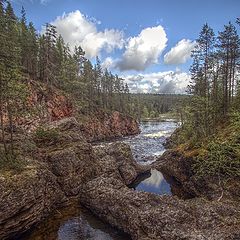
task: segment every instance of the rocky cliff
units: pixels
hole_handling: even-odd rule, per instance
[[[24,155],[26,162],[24,168],[21,172],[6,171],[2,170],[0,174],[0,239],[4,239],[15,236],[27,230],[33,225],[37,223],[55,208],[66,203],[69,197],[74,197],[78,196],[83,185],[97,176],[102,172],[116,175],[126,184],[131,183],[139,173],[149,170],[145,167],[142,167],[135,163],[131,154],[130,148],[125,145],[115,145],[108,149],[102,150],[94,148],[86,140],[82,134],[81,125],[72,117],[53,122],[43,134],[27,138],[19,133],[14,140],[20,151],[23,149],[22,143],[27,142],[28,146],[36,146],[33,154],[27,151],[28,155]],[[45,135],[49,131],[53,135]],[[102,161],[106,162],[103,167]]]
[[[110,224],[128,233],[133,240],[146,239],[190,239],[240,239],[240,213],[239,204],[235,202],[226,202],[210,201],[199,198],[195,198],[185,201],[169,196],[159,196],[150,193],[134,191],[127,186],[134,181],[139,174],[149,171],[149,167],[140,166],[134,161],[129,147],[125,144],[117,143],[104,146],[93,146],[86,141],[81,131],[81,126],[76,119],[71,117],[52,123],[47,130],[52,134],[41,133],[28,140],[37,146],[33,155],[27,157],[27,164],[21,173],[1,172],[0,211],[0,238],[5,239],[12,237],[27,230],[60,204],[66,203],[69,197],[77,197],[83,205],[87,207],[95,214]]]
[[[13,237],[27,230],[49,213],[53,206],[57,206],[65,200],[64,195],[57,183],[57,178],[49,171],[47,167],[37,163],[28,165],[24,171],[19,174],[0,174],[0,239],[4,239]]]
[[[30,94],[26,106],[24,106],[29,114],[21,118],[16,119],[16,124],[22,127],[29,132],[33,131],[38,127],[42,125],[48,125],[55,121],[70,117],[75,117],[81,125],[81,130],[85,138],[90,142],[103,140],[107,140],[119,137],[138,134],[140,131],[138,122],[130,116],[121,113],[117,111],[110,112],[95,108],[95,109],[90,112],[83,112],[80,110],[81,106],[75,105],[65,93],[53,87],[51,89],[45,85],[38,83],[34,81],[30,81],[28,85]]]
[[[211,201],[201,198],[193,198],[185,201],[173,196],[159,196],[154,194],[143,192],[138,192],[128,188],[127,184],[133,180],[136,171],[128,171],[128,169],[132,169],[130,161],[125,167],[120,176],[116,170],[116,166],[105,159],[106,155],[109,151],[115,153],[116,160],[124,158],[120,152],[117,146],[103,149],[96,149],[99,157],[98,168],[102,169],[94,178],[83,185],[80,192],[80,202],[91,210],[95,214],[105,221],[129,234],[133,240],[154,240],[167,239],[171,240],[180,239],[198,240],[207,239],[211,240],[222,239],[236,239],[240,238],[240,208],[238,202],[220,201]],[[126,154],[124,159],[130,159]],[[131,176],[127,182],[126,176]]]
[[[121,137],[129,135],[134,135],[139,133],[140,131],[139,126],[136,120],[129,116],[125,115],[122,114],[116,111],[110,114],[102,111],[96,111],[95,115],[90,115],[89,119],[82,124],[82,131],[87,140],[91,142],[96,141],[113,139],[114,138]]]
[[[130,234],[131,238],[135,240],[159,240],[164,239],[173,240],[177,239],[192,240],[200,240],[204,239],[213,240],[220,239],[224,240],[233,239],[239,239],[240,235],[239,212],[239,207],[237,204],[233,205],[219,202],[211,202],[201,199],[197,199],[184,201],[170,196],[158,196],[154,194],[143,192],[136,192],[128,188],[120,180],[113,177],[107,177],[101,176],[87,183],[81,190],[81,202],[102,219]]]
[[[167,178],[169,177],[173,179],[177,185],[177,189],[172,188],[173,192],[175,191],[178,195],[180,192],[184,195],[182,196],[187,198],[196,197],[201,197],[205,198],[209,200],[231,200],[239,202],[240,200],[240,178],[235,178],[229,179],[225,181],[217,177],[209,176],[205,175],[201,177],[197,176],[193,171],[194,156],[195,152],[193,151],[183,151],[176,148],[167,151],[151,166],[164,173]]]

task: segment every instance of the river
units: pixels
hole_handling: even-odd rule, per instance
[[[118,231],[91,214],[91,212],[75,203],[70,206],[57,210],[57,211],[40,224],[34,229],[21,238],[21,240],[81,240],[129,240],[129,236]],[[150,164],[155,161],[157,157],[161,155],[165,150],[163,144],[168,136],[170,136],[177,126],[177,123],[170,119],[169,120],[158,122],[151,121],[147,122],[142,122],[140,126],[141,130],[140,134],[136,136],[126,137],[117,141],[128,143],[131,147],[133,155],[136,160],[139,164]],[[137,191],[146,191],[158,194],[166,194],[171,195],[171,189],[169,185],[162,174],[156,170],[153,169],[150,176],[134,186],[131,186]],[[112,143],[103,143],[107,145]]]

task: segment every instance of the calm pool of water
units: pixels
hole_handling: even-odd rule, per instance
[[[161,172],[158,171],[154,169],[152,169],[151,172],[151,176],[142,181],[134,187],[136,190],[150,192],[157,194],[163,195],[164,194],[168,195],[172,195],[171,190],[171,188],[169,184],[165,179]]]
[[[103,222],[98,218],[93,215],[90,211],[80,206],[78,202],[72,201],[70,205],[66,207],[59,209],[44,221],[38,225],[33,229],[20,238],[17,238],[17,240],[128,240],[131,238],[129,236],[113,228],[109,225]]]

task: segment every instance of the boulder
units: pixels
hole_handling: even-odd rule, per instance
[[[163,173],[166,177],[173,181],[177,186],[172,188],[173,192],[177,195],[181,195],[187,198],[198,197],[203,197],[209,200],[231,200],[239,202],[240,200],[240,179],[230,179],[224,182],[220,179],[216,177],[208,177],[210,176],[199,177],[194,174],[192,166],[194,161],[193,157],[191,155],[187,155],[177,150],[172,149],[165,152],[152,166]]]
[[[16,235],[29,229],[34,224],[40,221],[44,217],[66,200],[64,193],[60,189],[55,176],[48,170],[44,164],[36,164],[27,167],[23,172],[13,175],[9,173],[1,174],[0,179],[0,239],[6,239]]]
[[[85,142],[79,142],[79,143],[61,150],[57,150],[52,152],[47,156],[47,160],[46,162],[48,166],[50,171],[57,177],[57,181],[62,191],[68,196],[74,196],[78,195],[80,189],[83,183],[92,178],[95,174],[95,168],[96,160],[93,154],[91,145]]]
[[[98,167],[99,169],[100,165],[102,170],[98,172],[98,175],[100,175],[109,169],[108,172],[117,172],[125,184],[126,185],[130,185],[139,175],[143,173],[150,172],[151,168],[150,166],[145,166],[137,164],[137,163],[134,159],[129,145],[128,145],[124,143],[118,142],[116,143],[108,144],[104,144],[100,146],[95,146],[94,149],[95,154],[98,156]]]
[[[240,223],[239,219],[240,215],[238,205],[232,205],[228,203],[214,202],[210,202],[199,198],[185,201],[176,198],[172,196],[158,196],[154,194],[143,192],[138,192],[128,188],[121,180],[111,176],[107,177],[103,175],[88,182],[81,189],[80,200],[82,204],[91,210],[92,212],[105,221],[129,234],[133,240],[158,240],[163,239],[174,240],[178,239],[191,240],[201,240],[206,239],[211,240],[222,239],[220,240],[240,239]]]

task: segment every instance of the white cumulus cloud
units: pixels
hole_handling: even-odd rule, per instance
[[[98,31],[97,26],[100,22],[95,20],[89,19],[78,10],[66,14],[65,13],[61,16],[57,17],[51,24],[56,25],[58,33],[62,35],[63,39],[68,43],[72,50],[75,46],[80,45],[86,53],[86,57],[90,58],[94,57],[100,54],[101,51],[104,50],[109,53],[113,51],[116,48],[122,49],[124,43],[123,32],[118,30],[112,29],[106,29],[103,31]]]
[[[191,56],[191,52],[194,48],[196,44],[195,42],[188,39],[183,39],[177,43],[169,52],[164,55],[164,63],[167,64],[182,64],[186,62]]]
[[[103,69],[109,69],[113,68],[115,64],[114,60],[110,57],[107,57],[102,63],[101,65]]]
[[[190,81],[190,77],[189,73],[183,72],[178,69],[177,71],[171,71],[159,72],[143,74],[122,76],[128,84],[131,91],[131,92],[138,93],[163,93],[180,94],[184,94]]]
[[[158,63],[158,59],[165,48],[168,40],[165,31],[163,27],[159,25],[159,26],[148,28],[143,29],[138,36],[129,38],[128,42],[125,48],[126,48],[121,59],[117,63],[117,67],[122,71],[128,70],[132,70],[141,71],[146,69],[150,65]]]

